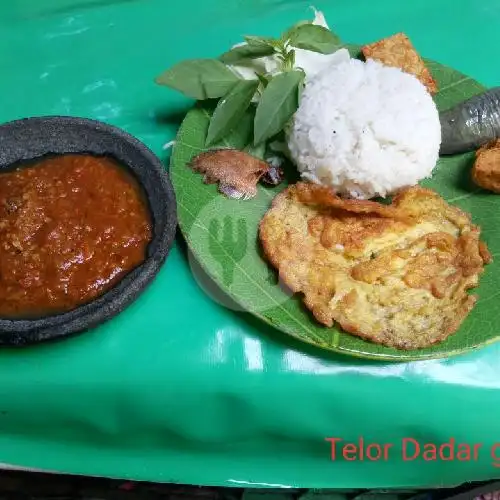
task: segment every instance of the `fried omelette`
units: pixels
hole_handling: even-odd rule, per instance
[[[391,205],[384,205],[373,201],[345,200],[338,197],[328,188],[316,184],[300,182],[287,188],[274,199],[271,207],[260,222],[259,235],[266,258],[279,272],[280,278],[295,293],[301,293],[306,306],[321,324],[331,327],[336,322],[346,331],[376,343],[404,350],[422,348],[442,341],[455,332],[474,306],[476,298],[466,291],[478,285],[479,276],[491,258],[485,243],[480,240],[480,229],[472,223],[469,215],[448,204],[434,191],[418,187],[409,188],[395,197]]]

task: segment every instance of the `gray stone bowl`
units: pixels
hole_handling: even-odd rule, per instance
[[[148,201],[153,223],[153,239],[149,245],[146,260],[105,293],[92,301],[65,313],[30,319],[0,319],[0,345],[21,346],[63,337],[93,328],[116,315],[136,299],[153,279],[166,258],[173,243],[177,225],[176,203],[173,188],[160,160],[142,143],[124,131],[101,122],[81,118],[58,116],[49,116],[22,119],[0,125],[0,172],[16,163],[33,160],[49,154],[82,153],[111,156],[130,169],[142,186]]]

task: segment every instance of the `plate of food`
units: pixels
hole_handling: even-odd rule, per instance
[[[182,61],[158,76],[156,82],[181,92],[198,101],[184,119],[173,147],[170,171],[178,206],[179,226],[197,263],[224,292],[245,310],[287,334],[324,349],[365,358],[392,360],[409,360],[448,357],[500,339],[497,317],[500,198],[500,90],[484,88],[480,83],[458,71],[422,57],[406,34],[397,33],[361,46],[345,44],[332,32],[320,11],[312,20],[298,23],[276,37],[249,36],[217,58]]]

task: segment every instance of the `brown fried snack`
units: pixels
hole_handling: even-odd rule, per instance
[[[482,188],[496,193],[500,193],[500,138],[483,146],[476,151],[476,157],[472,172],[472,178],[475,184]]]
[[[362,53],[366,59],[374,59],[386,65],[399,68],[405,72],[415,75],[427,88],[432,95],[438,92],[437,84],[420,56],[415,49],[408,37],[403,33],[398,33],[392,36],[362,47]]]
[[[192,159],[189,165],[193,170],[204,175],[204,183],[209,184],[218,183],[220,192],[230,198],[247,200],[254,197],[257,193],[257,184],[261,179],[268,184],[277,185],[282,179],[282,169],[272,167],[266,162],[242,151],[234,149],[220,149],[203,152]]]
[[[409,188],[396,197],[390,206],[371,201],[343,200],[327,187],[301,182],[286,189],[273,199],[272,206],[260,222],[259,233],[265,256],[279,272],[280,277],[293,292],[303,294],[303,300],[318,322],[330,327],[336,322],[346,331],[379,344],[406,350],[426,347],[442,341],[457,330],[476,302],[476,298],[466,291],[478,285],[479,276],[491,258],[486,246],[480,239],[480,229],[472,224],[469,215],[448,204],[434,191],[418,187]]]

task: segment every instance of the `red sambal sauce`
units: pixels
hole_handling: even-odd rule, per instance
[[[111,158],[69,154],[43,159],[28,166],[24,166],[0,174],[0,317],[8,318],[44,316],[50,314],[66,312],[93,300],[113,286],[125,275],[145,260],[148,245],[152,237],[152,226],[149,210],[139,185],[133,176]]]

